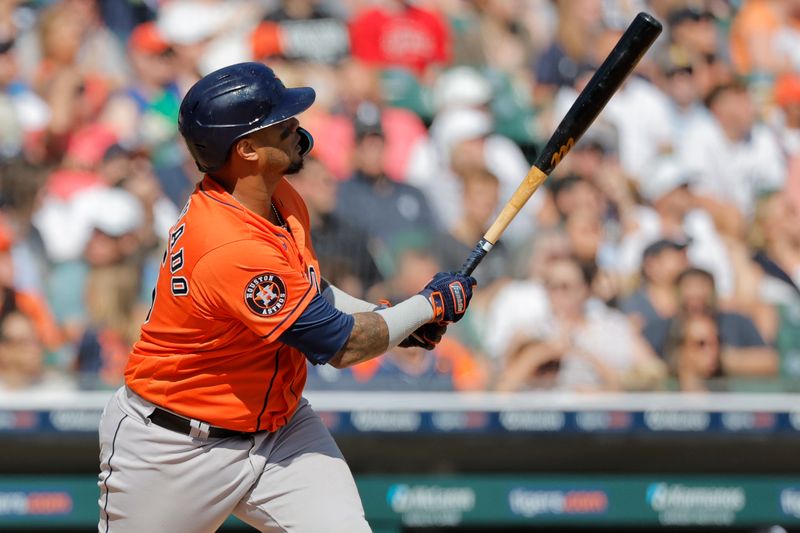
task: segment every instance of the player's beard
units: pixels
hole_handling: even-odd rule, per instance
[[[302,157],[297,161],[290,163],[288,167],[284,173],[284,175],[290,175],[298,173],[303,167],[304,163],[304,159]]]

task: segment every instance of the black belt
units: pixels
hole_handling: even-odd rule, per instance
[[[248,433],[211,426],[202,422],[188,419],[156,407],[153,412],[148,418],[155,424],[161,427],[180,433],[194,437],[203,438],[223,438],[248,435]]]

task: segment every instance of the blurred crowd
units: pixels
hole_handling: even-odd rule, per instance
[[[299,118],[317,141],[303,171],[289,179],[309,205],[315,247],[326,279],[364,299],[397,301],[417,292],[438,270],[456,270],[525,175],[537,153],[636,13],[645,10],[664,23],[664,32],[593,125],[517,217],[475,273],[480,285],[466,318],[451,328],[436,350],[401,349],[349,370],[309,366],[309,388],[395,390],[747,391],[792,390],[800,377],[800,0],[2,0],[0,12],[0,390],[108,389],[120,384],[127,354],[147,313],[168,230],[200,176],[178,134],[176,124],[181,97],[199,77],[227,64],[255,60],[271,66],[288,86],[309,85],[317,91],[317,103]]]

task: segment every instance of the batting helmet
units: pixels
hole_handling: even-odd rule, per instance
[[[179,112],[178,127],[200,171],[211,172],[218,170],[226,161],[231,146],[239,139],[248,134],[286,120],[306,110],[315,101],[315,90],[309,87],[286,88],[269,67],[259,63],[247,62],[224,67],[205,76],[192,86],[182,101]],[[313,147],[313,137],[305,130],[299,128],[303,156]]]

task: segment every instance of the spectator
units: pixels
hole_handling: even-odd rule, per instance
[[[647,246],[643,253],[641,272],[642,283],[636,291],[621,303],[620,309],[627,314],[640,331],[645,331],[655,323],[661,321],[666,320],[678,312],[678,302],[675,288],[678,277],[689,266],[686,251],[687,244],[665,239],[661,239]]]
[[[620,89],[604,110],[601,117],[613,126],[618,135],[620,165],[624,172],[636,182],[641,184],[646,178],[646,172],[656,158],[673,150],[669,100],[667,96],[653,83],[644,66],[640,65],[635,73],[625,81]],[[621,31],[607,30],[596,48],[598,57],[603,58],[609,53],[621,35]]]
[[[19,262],[15,259],[12,247],[14,243],[13,230],[4,219],[0,219],[0,320],[11,313],[20,313],[30,320],[42,345],[49,350],[53,351],[58,349],[63,341],[62,334],[51,314],[48,303],[43,296],[41,287],[18,287],[19,280],[16,267]]]
[[[551,229],[539,232],[532,241],[531,249],[521,270],[521,279],[514,279],[500,288],[488,305],[483,336],[486,351],[498,366],[508,351],[510,345],[532,325],[547,319],[550,313],[549,303],[543,285],[545,273],[549,271],[551,262],[567,257],[571,253],[569,239],[562,230]]]
[[[562,224],[574,214],[581,213],[586,215],[599,217],[603,215],[607,208],[604,197],[593,183],[576,174],[569,174],[562,177],[553,179],[549,184],[549,191],[557,217],[554,223]]]
[[[484,168],[478,166],[464,169],[462,177],[463,189],[463,214],[461,219],[449,228],[449,233],[443,237],[441,244],[442,261],[446,268],[455,269],[465,260],[489,227],[498,204],[498,178]],[[485,258],[474,274],[485,296],[490,293],[492,283],[507,276],[509,261],[509,251],[501,240]]]
[[[800,255],[793,250],[800,249],[797,229],[798,223],[798,212],[786,191],[776,191],[759,199],[750,233],[749,249],[742,243],[738,254],[745,267],[741,269],[750,275],[738,283],[750,291],[749,309],[764,337],[774,343],[780,358],[781,375],[800,376],[800,338],[797,334],[800,323],[800,294],[797,272],[800,268]]]
[[[675,58],[669,57],[664,61],[661,72],[663,79],[663,89],[668,98],[670,122],[670,128],[672,136],[671,143],[674,148],[681,144],[681,138],[685,131],[694,121],[705,120],[708,112],[702,104],[701,91],[696,82],[694,68],[687,58],[679,57]]]
[[[539,105],[548,104],[559,88],[573,86],[579,73],[593,66],[592,47],[602,21],[601,3],[596,0],[561,0],[556,2],[557,18],[557,26],[555,38],[548,48],[544,50],[536,62],[535,73],[534,104]]]
[[[43,293],[46,282],[44,268],[45,260],[40,237],[33,227],[31,219],[34,208],[45,182],[45,174],[40,167],[20,158],[15,158],[0,166],[0,205],[8,223],[8,227],[13,234],[13,245],[11,251],[14,268],[14,287],[19,290]]]
[[[545,276],[545,285],[552,315],[539,322],[530,324],[521,341],[507,353],[506,363],[497,385],[498,389],[508,391],[527,387],[529,379],[535,378],[549,367],[558,367],[555,383],[557,388],[582,391],[601,390],[621,390],[627,388],[655,388],[660,384],[664,371],[656,356],[623,315],[599,302],[590,300],[590,288],[592,280],[574,256],[552,261]]]
[[[32,320],[23,313],[15,311],[4,315],[0,320],[0,392],[12,392],[19,391],[42,392],[58,390],[68,390],[72,388],[72,382],[65,376],[48,367],[45,362],[45,352],[43,343],[37,332]]]
[[[339,184],[327,169],[319,160],[306,156],[303,170],[289,178],[291,183],[304,199],[309,212],[313,242],[323,275],[330,283],[352,295],[364,297],[371,288],[382,280],[370,247],[369,237],[365,231],[348,223],[347,219],[334,212]]]
[[[119,41],[103,23],[99,9],[99,2],[92,0],[56,0],[38,13],[39,17],[37,21],[40,33],[23,31],[18,38],[18,57],[24,79],[46,82],[50,76],[65,68],[76,68],[91,86],[86,89],[100,96],[122,85],[128,76],[126,57]]]
[[[730,376],[761,377],[775,376],[778,371],[779,362],[776,352],[766,344],[751,319],[741,314],[723,311],[718,306],[712,274],[697,268],[690,268],[681,273],[677,281],[678,301],[678,314],[669,320],[654,322],[645,329],[644,334],[653,347],[662,357],[666,356],[667,340],[671,329],[675,321],[701,315],[711,316],[716,321],[722,348],[722,364],[725,374]]]
[[[276,8],[265,15],[260,31],[276,32],[277,49],[276,53],[289,60],[301,60],[319,63],[334,63],[344,58],[349,50],[349,37],[347,27],[343,21],[329,13],[317,0],[281,0]],[[257,58],[267,55],[256,53]]]
[[[787,74],[777,79],[774,89],[774,101],[777,108],[772,124],[783,151],[789,157],[797,158],[800,154],[800,74]]]
[[[720,55],[722,47],[718,40],[718,34],[713,14],[708,11],[700,10],[693,6],[679,8],[668,15],[671,42],[669,52],[672,57],[684,59],[692,67],[694,84],[701,98],[707,97],[713,88],[722,84],[730,83],[732,79],[729,66],[722,61]]]
[[[722,352],[719,332],[715,320],[708,315],[698,314],[676,321],[673,325],[668,344],[668,359],[672,373],[677,377],[679,390],[686,392],[706,392],[710,390],[725,390],[721,380],[724,376],[722,361]]]
[[[340,186],[338,193],[336,213],[343,219],[366,232],[380,243],[385,253],[393,247],[405,234],[420,234],[429,238],[438,232],[438,223],[425,197],[419,189],[408,184],[398,183],[389,179],[384,170],[384,155],[385,141],[380,119],[380,110],[375,106],[364,106],[358,112],[355,123],[356,145],[354,156],[354,175]]]
[[[430,69],[449,63],[451,55],[451,39],[446,22],[439,12],[426,9],[401,0],[389,0],[379,5],[369,6],[356,13],[350,23],[350,39],[353,56],[370,64],[384,68],[396,67],[409,70],[421,78],[434,73]]]
[[[30,148],[35,135],[40,134],[45,130],[49,116],[49,110],[43,100],[25,83],[19,78],[16,58],[14,54],[14,46],[15,42],[12,36],[0,37],[0,113],[2,117],[0,131],[0,157],[9,158],[21,154],[24,148]]]
[[[638,208],[635,228],[623,236],[620,242],[617,270],[623,278],[628,279],[638,273],[645,248],[653,242],[662,239],[688,243],[688,255],[690,263],[710,271],[714,275],[720,297],[729,301],[735,295],[735,273],[729,252],[723,239],[719,234],[712,218],[706,211],[698,208],[698,201],[694,192],[695,176],[687,167],[673,157],[658,158],[641,187],[641,195],[651,206]]]
[[[506,137],[492,132],[492,120],[489,112],[473,107],[448,107],[435,117],[430,129],[430,141],[419,143],[412,152],[408,170],[407,182],[417,186],[425,192],[445,226],[450,226],[460,219],[462,202],[455,200],[462,197],[461,182],[457,175],[458,157],[469,156],[473,163],[480,163],[500,180],[500,203],[507,201],[519,185],[520,177],[527,174],[529,165],[519,147]],[[527,218],[530,224],[517,224],[510,227],[505,239],[519,242],[530,235],[537,207],[541,201],[535,196],[522,210],[522,216]]]
[[[742,8],[736,15],[733,21],[730,34],[730,46],[732,63],[738,73],[744,75],[780,72],[786,67],[783,56],[776,51],[773,40],[786,19],[786,8],[789,3],[778,0],[750,0],[742,4]]]
[[[609,240],[599,213],[588,211],[577,210],[566,219],[564,226],[565,231],[569,239],[573,257],[580,262],[582,269],[589,273],[592,281],[590,288],[593,296],[610,305],[616,305],[616,301],[619,291],[619,285],[614,275],[608,269],[613,263],[613,245]]]
[[[133,69],[134,77],[130,83],[112,97],[104,111],[105,122],[112,125],[117,137],[123,145],[130,147],[141,147],[151,149],[174,149],[173,143],[176,137],[177,114],[181,96],[176,83],[176,74],[174,50],[161,34],[155,22],[146,22],[135,27],[128,41],[128,52]],[[160,159],[168,156],[162,152]]]
[[[784,158],[772,134],[764,125],[756,123],[755,108],[746,87],[738,82],[716,87],[706,99],[706,105],[711,113],[708,120],[695,122],[687,128],[679,153],[681,159],[692,172],[696,173],[696,190],[703,200],[703,207],[711,212],[721,232],[738,237],[743,234],[742,219],[736,219],[735,215],[744,216],[746,220],[752,217],[756,197],[763,191],[778,188],[783,185],[786,168]]]
[[[138,336],[139,326],[144,319],[147,305],[140,301],[141,267],[138,262],[139,236],[144,220],[144,212],[137,199],[121,189],[106,189],[98,199],[98,205],[94,206],[93,231],[84,253],[89,268],[85,281],[86,314],[82,324],[82,331],[78,336],[76,365],[82,388],[110,388],[120,386],[129,348]]]
[[[760,197],[756,210],[754,223],[751,229],[750,244],[755,251],[754,260],[761,268],[765,275],[784,285],[789,292],[800,294],[800,213],[785,191],[775,191]]]

